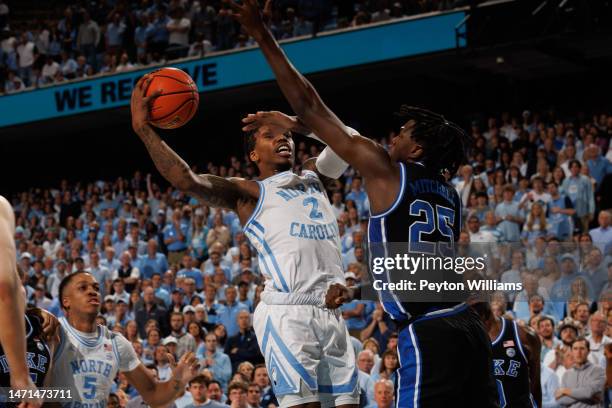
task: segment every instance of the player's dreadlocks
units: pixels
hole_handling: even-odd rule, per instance
[[[468,150],[472,143],[471,137],[462,129],[454,123],[447,120],[441,115],[422,108],[402,105],[396,115],[408,120],[412,120],[416,121],[412,134],[415,141],[422,145],[424,151],[424,155],[422,161],[427,167],[434,169],[442,173],[448,172],[451,176],[456,173],[460,165],[464,163],[467,159]]]

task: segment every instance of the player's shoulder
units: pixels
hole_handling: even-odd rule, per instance
[[[13,217],[13,211],[12,207],[10,203],[4,196],[0,195],[0,217],[3,219],[12,219]]]

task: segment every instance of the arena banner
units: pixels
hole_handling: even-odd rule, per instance
[[[306,74],[448,50],[457,47],[455,29],[465,16],[464,11],[458,11],[402,20],[363,28],[320,35],[316,38],[290,41],[282,46],[292,61],[301,72]],[[128,105],[134,83],[152,67],[146,69],[99,77],[0,97],[0,127],[4,127],[75,114]],[[274,77],[259,49],[251,48],[242,51],[220,54],[170,65],[183,69],[191,75],[201,92],[214,91],[272,80]],[[463,41],[458,46],[466,46]]]

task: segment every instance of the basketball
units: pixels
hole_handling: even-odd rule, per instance
[[[199,102],[199,96],[197,86],[190,76],[185,72],[176,68],[163,68],[148,74],[153,78],[146,92],[147,96],[157,90],[162,90],[162,94],[154,100],[150,107],[150,120],[153,125],[159,128],[166,129],[173,129],[178,128],[186,124],[194,115],[197,110]]]

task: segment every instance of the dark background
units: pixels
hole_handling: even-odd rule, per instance
[[[517,1],[488,8],[486,14],[475,8],[467,26],[469,47],[437,54],[317,74],[309,77],[330,108],[343,120],[366,136],[381,137],[400,126],[392,114],[403,103],[421,106],[437,111],[466,128],[476,119],[485,126],[487,116],[509,111],[518,117],[524,109],[564,118],[610,110],[612,103],[612,21],[609,6],[594,16],[592,11],[576,8],[564,11],[556,6],[533,15],[536,4],[530,1]],[[1,175],[0,193],[7,194],[33,187],[53,185],[63,178],[85,181],[131,175],[135,169],[156,173],[144,147],[131,129],[128,107],[8,128],[0,129]],[[231,155],[242,155],[241,117],[250,112],[273,109],[291,112],[275,82],[201,94],[199,111],[190,123],[178,130],[160,132],[164,138],[189,163],[203,169],[208,161],[223,165]]]

